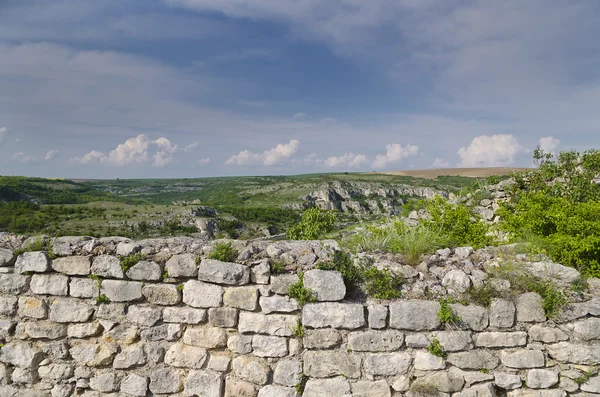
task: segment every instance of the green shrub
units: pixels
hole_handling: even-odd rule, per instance
[[[458,315],[456,315],[452,309],[448,300],[444,299],[439,300],[440,307],[437,313],[438,320],[444,324],[454,324],[458,323],[461,319]]]
[[[317,264],[317,268],[321,270],[334,270],[340,272],[347,288],[352,288],[362,281],[363,277],[363,271],[361,267],[355,265],[351,257],[343,251],[334,251],[332,260],[329,262],[324,262]]]
[[[392,273],[388,268],[380,269],[373,267],[367,267],[363,273],[364,285],[365,291],[369,297],[371,296],[377,299],[391,299],[398,298],[402,295],[400,289],[405,281],[403,277]]]
[[[232,242],[221,242],[216,244],[212,252],[210,253],[209,258],[226,262],[232,262],[236,260],[238,256],[238,252],[232,246]]]
[[[538,293],[542,298],[542,307],[545,313],[548,318],[553,318],[560,314],[562,307],[568,303],[567,295],[564,291],[560,289],[552,282],[548,280],[530,280],[527,287],[530,291]]]
[[[422,225],[415,227],[409,227],[402,221],[398,221],[393,224],[394,236],[390,238],[389,245],[389,251],[395,253],[399,253],[403,254],[405,260],[410,264],[419,264],[422,254],[433,253],[436,249],[441,247],[442,243],[439,233],[429,225]]]
[[[110,301],[110,299],[104,294],[100,294],[96,299],[97,304],[105,303],[109,303]]]
[[[335,222],[335,215],[330,211],[324,211],[317,208],[310,208],[305,211],[302,216],[301,221],[287,231],[287,238],[293,240],[313,240],[321,237],[332,230]]]
[[[128,255],[120,258],[120,263],[123,273],[125,273],[133,266],[144,259],[144,256],[139,252],[137,253]]]
[[[433,338],[430,344],[427,348],[430,354],[431,354],[438,357],[445,358],[447,357],[447,354],[443,348],[441,344],[437,338]]]
[[[300,320],[298,320],[297,324],[292,329],[292,335],[297,338],[303,338],[305,334],[305,330]]]
[[[486,283],[479,287],[472,286],[467,290],[467,294],[472,302],[476,304],[480,305],[484,307],[489,307],[494,299],[500,295],[498,291],[495,289],[491,283]]]
[[[286,271],[286,267],[283,261],[279,260],[269,259],[270,268],[271,274],[277,275],[280,274],[284,273]]]
[[[296,299],[299,306],[303,306],[307,303],[314,302],[316,298],[311,290],[305,287],[303,281],[303,273],[299,273],[299,281],[291,285],[288,289],[288,293],[289,297]]]

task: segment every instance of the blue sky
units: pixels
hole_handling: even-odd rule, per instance
[[[79,1],[75,0],[5,0],[0,3],[0,175],[88,178],[192,177],[227,175],[291,174],[315,172],[392,170],[435,167],[530,166],[532,149],[539,145],[549,151],[598,148],[600,141],[600,40],[600,3],[593,0],[573,2],[554,0],[478,0],[128,0]]]

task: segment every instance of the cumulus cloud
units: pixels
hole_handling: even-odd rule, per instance
[[[391,164],[397,163],[403,159],[408,157],[417,155],[419,152],[419,147],[414,145],[407,145],[403,147],[401,144],[396,143],[386,144],[386,153],[377,155],[375,160],[372,164],[373,168],[383,168]]]
[[[324,164],[328,167],[340,167],[359,168],[368,161],[366,156],[361,154],[347,153],[339,157],[332,156],[324,160]]]
[[[0,127],[0,143],[2,143],[5,139],[8,134],[8,128],[6,127]]]
[[[58,151],[59,150],[53,149],[47,152],[44,157],[44,160],[48,161],[52,159],[57,155]]]
[[[205,158],[198,160],[199,163],[203,165],[208,164],[210,163],[211,159],[209,158]]]
[[[141,134],[136,137],[127,139],[124,143],[120,144],[107,155],[101,152],[95,150],[88,153],[81,157],[72,158],[70,162],[74,164],[102,164],[116,166],[122,166],[145,163],[152,159],[152,165],[156,167],[163,167],[175,160],[173,156],[177,151],[186,151],[186,148],[181,149],[176,145],[171,143],[167,138],[161,137],[155,140],[151,140],[145,134]]]
[[[298,140],[293,139],[286,144],[279,144],[274,148],[267,150],[262,153],[256,153],[246,150],[242,150],[236,155],[231,156],[226,162],[227,165],[236,165],[240,166],[245,165],[256,165],[273,166],[291,158],[297,151],[300,145]]]
[[[547,136],[549,137],[544,137],[539,140],[539,148],[546,153],[554,153],[555,150],[560,143],[560,140],[557,139],[551,136]]]
[[[444,160],[444,159],[436,157],[435,161],[428,167],[431,168],[446,168],[449,166],[449,162]]]
[[[299,119],[303,119],[303,118],[307,117],[307,114],[303,112],[299,112],[295,114],[294,114],[292,118],[295,120]]]
[[[15,152],[11,158],[14,161],[16,161],[22,164],[30,164],[36,162],[37,160],[36,158],[28,155],[23,152],[17,152],[16,154]]]
[[[525,151],[522,146],[512,134],[500,134],[491,136],[485,135],[479,136],[473,139],[467,147],[462,147],[457,151],[461,159],[459,166],[464,167],[494,167],[510,165],[514,163],[516,155]]]

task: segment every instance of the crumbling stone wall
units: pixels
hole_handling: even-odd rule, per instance
[[[511,300],[494,300],[489,308],[473,305],[451,304],[461,321],[443,325],[437,315],[441,304],[434,300],[408,298],[391,301],[345,301],[346,289],[340,273],[314,269],[315,262],[326,260],[337,245],[333,242],[234,242],[240,252],[236,264],[207,259],[213,243],[185,238],[160,239],[137,242],[119,238],[64,237],[51,240],[53,259],[45,252],[26,252],[16,256],[13,251],[24,243],[24,238],[3,234],[0,241],[0,397],[134,396],[293,397],[303,388],[303,397],[470,396],[590,396],[600,392],[600,379],[593,368],[600,363],[600,298],[592,296],[566,307],[559,319],[547,320],[538,295],[530,292]],[[304,271],[304,285],[314,291],[318,301],[301,307],[286,295],[289,285],[298,280],[297,271]],[[462,288],[475,277],[440,261],[435,268],[454,268],[439,276],[448,280],[438,288]],[[118,257],[141,251],[145,258],[124,273]],[[268,257],[284,260],[290,273],[271,276]],[[461,249],[454,253],[443,250],[436,258],[457,255],[466,260],[473,250]],[[427,347],[437,339],[446,357],[432,356]],[[413,269],[416,285],[423,272]]]

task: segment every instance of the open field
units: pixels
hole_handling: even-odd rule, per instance
[[[487,168],[447,168],[431,169],[413,170],[395,171],[379,172],[378,174],[402,176],[407,176],[417,178],[434,179],[440,176],[458,176],[474,178],[483,178],[491,176],[501,176],[508,175],[514,172],[532,170],[532,168],[521,168],[499,167],[489,167]]]

